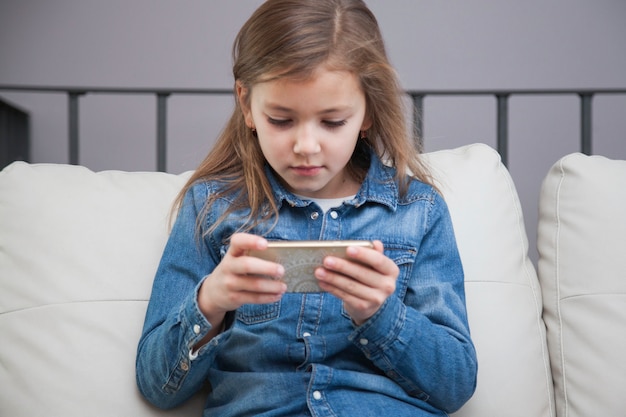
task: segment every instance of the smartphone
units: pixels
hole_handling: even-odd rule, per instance
[[[283,279],[286,283],[288,292],[322,292],[314,275],[315,269],[322,265],[323,259],[330,255],[347,259],[346,252],[347,247],[351,246],[373,248],[373,242],[361,240],[341,240],[339,241],[269,241],[267,249],[249,251],[248,255],[278,263],[284,266],[285,272]]]

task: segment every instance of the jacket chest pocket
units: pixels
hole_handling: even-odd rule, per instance
[[[236,316],[237,320],[245,324],[249,325],[261,323],[273,320],[279,317],[280,313],[280,301],[268,304],[245,304],[238,308],[236,312]]]
[[[417,251],[414,247],[403,245],[385,244],[385,255],[391,259],[399,268],[399,275],[396,284],[395,294],[402,300],[404,299],[410,282]]]

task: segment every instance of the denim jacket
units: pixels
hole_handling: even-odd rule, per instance
[[[212,329],[197,305],[197,290],[226,253],[228,239],[241,225],[246,213],[234,213],[210,235],[198,239],[196,232],[196,217],[217,185],[211,182],[199,182],[188,191],[177,217],[156,274],[137,356],[136,372],[139,389],[150,402],[161,408],[170,408],[182,403],[208,383],[210,389],[205,410],[205,416],[433,416],[445,415],[460,408],[473,394],[476,382],[477,361],[467,322],[463,273],[447,205],[432,187],[413,179],[406,195],[400,197],[393,170],[373,157],[367,176],[355,198],[325,213],[313,202],[301,199],[289,192],[268,172],[279,209],[279,223],[265,236],[270,240],[338,240],[345,239],[382,240],[386,255],[399,266],[400,271],[395,292],[371,319],[359,326],[354,325],[339,299],[327,293],[286,293],[278,303],[260,305],[244,305],[227,316],[225,330],[196,352],[191,349]],[[217,201],[201,221],[204,230],[216,221],[231,202],[227,196]],[[252,231],[261,234],[267,230],[257,229]]]

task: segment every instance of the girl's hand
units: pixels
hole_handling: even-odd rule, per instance
[[[204,281],[199,289],[198,302],[200,309],[215,329],[220,327],[226,312],[234,310],[244,304],[262,304],[276,302],[282,297],[286,290],[286,284],[279,280],[284,275],[284,267],[278,264],[253,257],[246,256],[247,251],[253,249],[261,250],[267,248],[267,242],[264,238],[254,235],[242,233],[232,235],[229,249],[224,257],[215,269]],[[276,280],[268,279],[267,276],[276,278]]]
[[[343,300],[345,310],[356,324],[360,325],[375,314],[389,296],[394,293],[396,286],[396,281],[399,274],[399,269],[395,263],[383,254],[383,244],[379,241],[374,241],[374,249],[351,247],[347,248],[347,255],[356,262],[335,257],[329,256],[324,259],[323,267],[316,269],[315,274],[322,289],[331,293]]]

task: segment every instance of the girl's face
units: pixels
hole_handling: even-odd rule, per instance
[[[366,117],[366,103],[357,78],[353,74],[343,71],[331,71],[321,67],[315,71],[312,78],[304,81],[300,80],[280,79],[254,85],[250,92],[250,108],[243,104],[244,89],[239,84],[237,89],[247,125],[256,129],[259,143],[266,160],[279,176],[290,191],[303,196],[315,198],[339,198],[355,194],[361,185],[347,174],[346,166],[353,153],[361,130],[367,130],[371,124]]]

